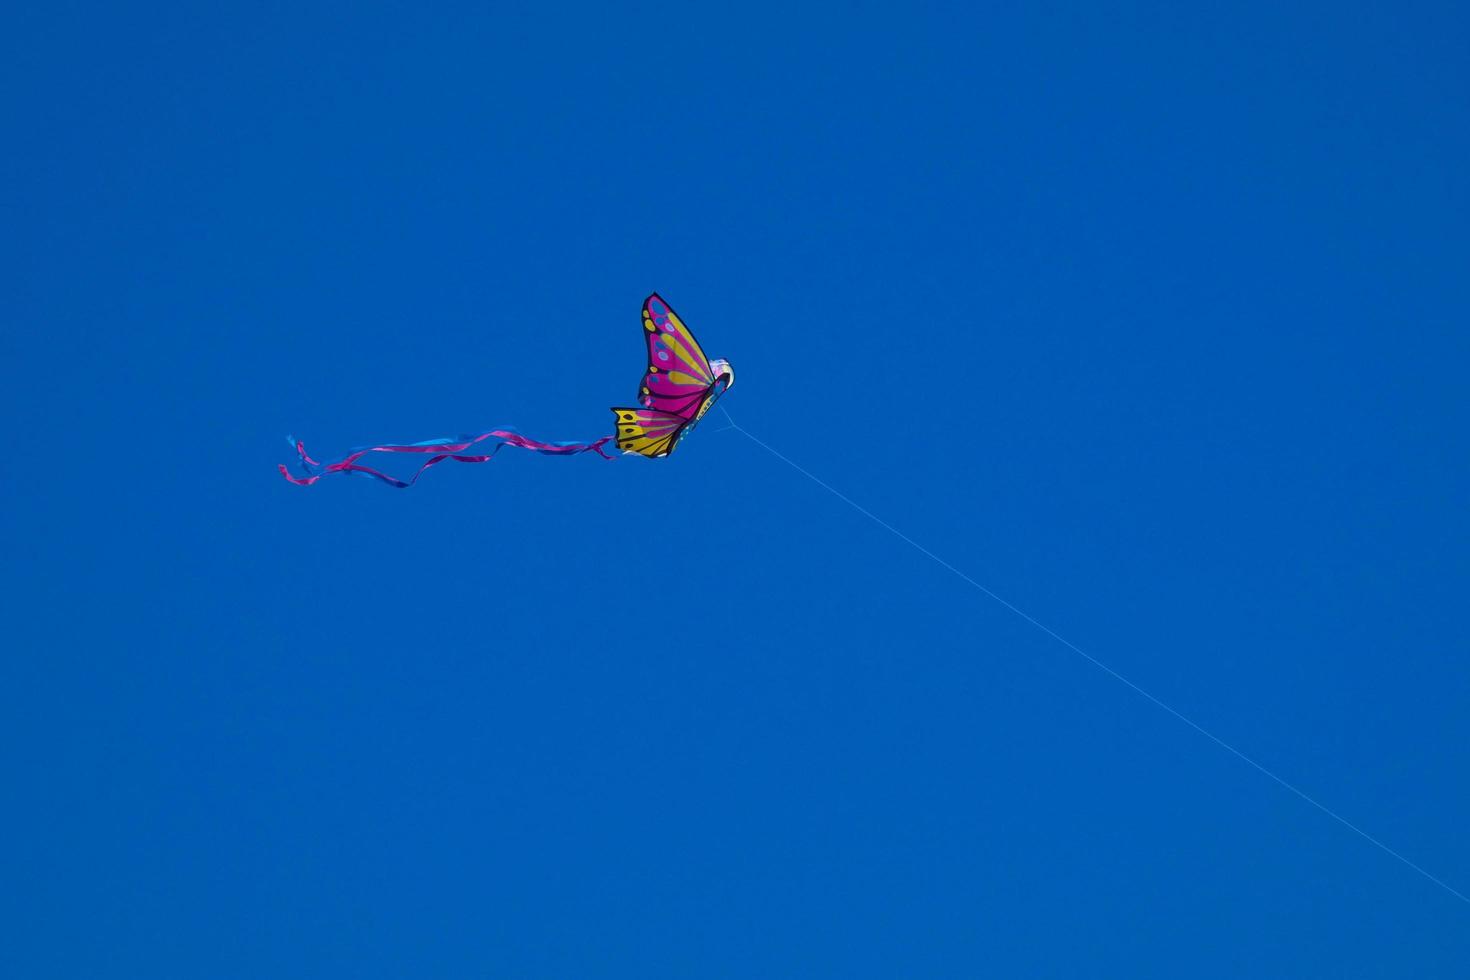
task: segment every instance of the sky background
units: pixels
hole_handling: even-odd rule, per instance
[[[723,404],[749,432],[1461,892],[1470,891],[1470,522],[1467,518],[1470,16],[1452,3],[913,5],[29,4],[0,29],[3,330],[5,608],[0,683],[0,946],[12,977],[1464,977],[1470,969],[1470,906],[1333,821],[981,594],[741,435],[708,423],[664,462],[505,454],[487,467],[439,467],[407,493],[349,477],[298,489],[276,474],[294,432],[317,454],[512,424],[543,440],[597,438],[643,369],[639,302],[658,289],[740,380]]]

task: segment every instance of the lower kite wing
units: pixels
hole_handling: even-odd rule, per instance
[[[670,454],[689,420],[681,416],[652,409],[615,407],[613,411],[616,417],[616,440],[618,448],[626,452],[638,453],[647,457],[662,457]]]

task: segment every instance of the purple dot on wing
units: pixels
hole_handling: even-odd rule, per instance
[[[667,351],[660,350],[658,354],[659,359],[663,361],[668,361],[668,355]]]

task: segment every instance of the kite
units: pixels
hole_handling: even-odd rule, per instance
[[[283,464],[278,468],[289,482],[306,487],[333,473],[363,474],[404,490],[413,485],[426,470],[446,460],[467,463],[489,462],[506,445],[552,456],[569,456],[592,452],[605,459],[615,458],[603,449],[611,441],[625,455],[667,458],[724,393],[734,384],[734,371],[728,360],[708,360],[688,327],[656,292],[644,301],[642,315],[648,365],[639,388],[638,407],[614,407],[615,433],[589,442],[543,442],[523,435],[511,428],[493,429],[479,434],[429,440],[408,444],[386,444],[358,448],[336,462],[324,465],[311,458],[300,440],[291,439],[304,475],[296,476]],[[428,459],[407,479],[397,478],[359,461],[373,453],[428,455]]]

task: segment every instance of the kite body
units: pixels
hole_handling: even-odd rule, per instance
[[[547,455],[566,456],[591,452],[612,460],[602,447],[613,440],[625,454],[656,458],[668,456],[734,382],[734,370],[727,361],[707,359],[692,334],[662,298],[653,293],[644,303],[642,316],[648,359],[638,398],[641,408],[613,408],[616,418],[615,434],[586,442],[541,442],[508,428],[408,444],[387,444],[358,448],[336,463],[322,464],[311,458],[300,441],[290,440],[297,452],[302,476],[293,475],[284,464],[278,467],[285,478],[296,485],[311,485],[330,473],[364,474],[401,489],[411,486],[427,469],[446,460],[468,463],[489,462],[506,445]],[[397,478],[360,462],[371,454],[413,454],[430,456],[408,479]]]
[[[685,324],[656,293],[645,300],[642,317],[649,364],[639,389],[640,408],[615,407],[617,446],[625,452],[655,458],[670,455],[684,436],[693,429],[723,393],[734,384],[733,367],[725,360],[709,361]]]

